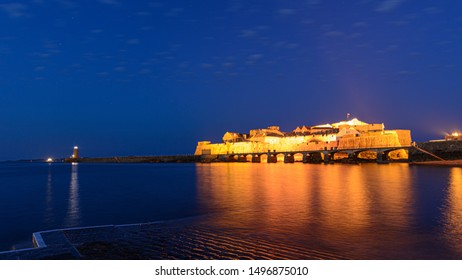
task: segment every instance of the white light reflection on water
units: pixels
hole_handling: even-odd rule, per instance
[[[52,169],[50,164],[48,167],[47,187],[46,188],[46,197],[45,222],[50,225],[54,223],[54,219],[53,200],[53,195],[52,174]]]
[[[67,211],[65,224],[67,228],[68,227],[79,226],[81,217],[80,208],[79,185],[78,176],[78,164],[73,164],[72,166],[70,186],[69,187],[69,198]]]

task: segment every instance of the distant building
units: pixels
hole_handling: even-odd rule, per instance
[[[451,134],[449,134],[445,136],[445,140],[448,141],[457,141],[462,140],[462,134],[458,132],[454,132]]]

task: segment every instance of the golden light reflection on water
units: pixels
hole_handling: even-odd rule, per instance
[[[412,222],[412,176],[407,165],[396,164],[385,165],[367,164],[359,166],[351,165],[272,164],[232,163],[220,163],[205,165],[197,165],[196,170],[199,202],[213,213],[220,213],[220,218],[212,221],[221,227],[260,232],[278,238],[286,238],[290,236],[302,242],[319,242],[326,246],[345,246],[342,251],[353,250],[366,250],[398,242],[400,232]],[[380,246],[374,241],[381,232],[385,233]],[[355,248],[355,242],[362,242],[361,248]]]
[[[446,202],[446,207],[444,215],[444,237],[447,241],[457,252],[462,253],[462,168],[451,168],[449,177],[448,188],[448,192]]]

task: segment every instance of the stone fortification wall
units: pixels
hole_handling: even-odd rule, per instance
[[[337,141],[335,134],[282,137],[269,137],[264,141],[255,141],[212,144],[207,141],[203,142],[199,142],[194,155],[215,155],[238,154],[263,153],[270,151],[284,152],[307,151],[332,150],[339,149],[356,149],[386,147],[391,147],[410,146],[411,143],[410,130],[393,130],[391,131],[369,132],[358,135],[346,135]]]
[[[386,130],[388,131],[373,132],[363,133],[359,135],[346,135],[342,137],[339,141],[338,149],[354,149],[373,148],[390,147],[411,146],[411,136],[409,130]]]
[[[433,154],[446,160],[462,159],[462,140],[457,141],[446,141],[424,142],[416,143],[417,146]],[[409,151],[409,161],[414,162],[429,161],[433,161],[437,160],[437,159],[415,148],[411,148]]]

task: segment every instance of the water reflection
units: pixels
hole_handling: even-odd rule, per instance
[[[78,165],[73,163],[71,173],[71,178],[69,190],[69,198],[67,211],[65,225],[68,227],[76,226],[79,225],[81,217],[79,202],[80,198],[79,197],[79,193],[78,170]]]
[[[53,196],[52,175],[52,169],[50,164],[48,167],[47,187],[46,188],[46,199],[45,220],[48,225],[49,225],[53,224],[54,220],[53,209]]]
[[[458,253],[462,253],[462,168],[452,168],[450,171],[448,187],[448,192],[446,201],[446,205],[443,224],[444,224],[444,231],[443,235],[446,240],[451,247]]]
[[[340,252],[348,252],[357,257],[369,255],[375,251],[377,255],[383,256],[383,251],[395,247],[400,250],[407,250],[401,246],[415,246],[405,233],[413,221],[413,208],[412,177],[408,166],[399,164],[383,166],[374,164],[357,166],[350,165],[257,164],[243,163],[196,165],[198,195],[201,206],[215,213],[219,213],[219,218],[210,222],[221,227],[250,232],[257,232],[275,239],[283,239],[309,246],[316,246],[334,248]],[[399,256],[398,250],[392,254]]]

